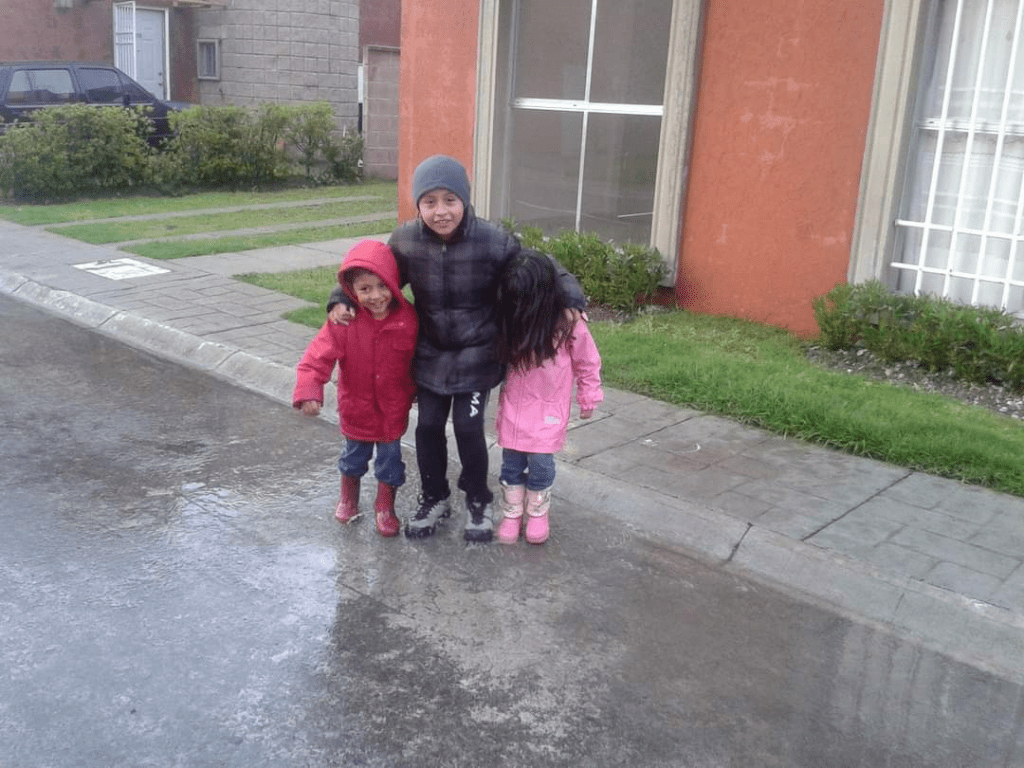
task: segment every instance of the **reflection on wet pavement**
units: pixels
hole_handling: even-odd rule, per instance
[[[556,497],[551,541],[541,547],[466,546],[459,511],[437,537],[416,542],[378,537],[369,514],[347,528],[335,524],[337,430],[204,376],[149,358],[63,323],[0,302],[0,319],[19,322],[20,337],[0,341],[0,372],[0,661],[0,766],[571,766],[1011,766],[1024,764],[1020,723],[1024,710],[1020,688],[868,626],[819,609],[651,542],[610,517]],[[418,482],[409,452],[410,482],[399,495],[399,509],[411,509]],[[374,489],[364,481],[362,503],[368,510]],[[63,376],[49,376],[54,358],[62,361]]]

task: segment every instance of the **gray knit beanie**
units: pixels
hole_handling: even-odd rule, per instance
[[[463,165],[453,158],[445,155],[434,155],[422,161],[414,171],[413,182],[413,201],[417,206],[421,197],[428,192],[441,188],[453,192],[467,208],[470,204],[470,184],[466,170]]]

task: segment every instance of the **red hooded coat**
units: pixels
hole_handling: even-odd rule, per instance
[[[376,273],[390,289],[397,304],[383,320],[374,320],[369,312],[361,309],[347,326],[327,322],[311,342],[297,368],[297,380],[292,403],[298,407],[305,401],[323,402],[323,386],[330,379],[336,364],[340,367],[337,388],[340,429],[347,438],[367,442],[393,442],[405,433],[416,388],[412,377],[412,362],[419,328],[415,310],[399,289],[397,264],[390,247],[377,241],[367,240],[356,244],[348,253],[338,272],[338,279],[355,306],[359,304],[342,278],[345,270],[360,267]]]

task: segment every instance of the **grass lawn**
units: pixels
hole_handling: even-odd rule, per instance
[[[369,183],[328,187],[315,187],[264,192],[208,192],[172,197],[143,196],[82,201],[53,205],[0,205],[0,218],[26,225],[49,225],[83,222],[53,228],[61,235],[96,244],[162,238],[158,241],[137,243],[122,250],[153,259],[169,259],[249,250],[284,245],[326,241],[341,238],[374,235],[392,230],[398,221],[390,215],[397,209],[397,183],[374,181]],[[275,224],[299,225],[296,229],[258,234],[216,236],[216,232],[228,232]],[[364,217],[368,215],[385,215],[372,221],[325,225],[324,221]],[[138,216],[153,217],[145,219],[129,219]],[[194,237],[208,232],[210,237]]]
[[[64,226],[54,230],[60,234],[94,244],[116,243],[132,240],[152,239],[258,227],[271,224],[305,223],[393,211],[393,203],[382,198],[363,200],[361,196],[350,202],[342,201],[324,204],[276,209],[253,209],[234,212],[200,214],[170,218],[116,221],[90,224],[86,223]]]
[[[141,196],[78,201],[64,204],[0,204],[0,218],[20,224],[33,226],[128,216],[148,215],[281,202],[292,202],[304,200],[369,196],[379,197],[390,203],[391,209],[396,206],[397,186],[394,182],[372,181],[364,184],[290,189],[263,192],[245,191],[206,192],[175,197]]]
[[[602,354],[604,383],[678,405],[724,416],[767,430],[913,469],[1024,497],[1024,424],[940,395],[920,392],[822,368],[806,360],[803,342],[784,330],[744,321],[674,311],[641,315],[630,323],[596,322],[590,326]],[[318,306],[288,314],[288,319],[318,328],[324,321],[324,302],[335,281],[334,268],[278,274],[240,276],[248,282],[305,299]]]

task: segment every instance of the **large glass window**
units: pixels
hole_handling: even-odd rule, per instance
[[[1024,2],[1020,0],[935,0],[929,6],[907,163],[907,174],[897,212],[895,248],[891,264],[899,291],[935,294],[966,303],[999,307],[1015,313],[1024,313],[1024,54],[1021,49]]]
[[[503,214],[513,217],[518,223],[537,226],[552,234],[563,229],[585,230],[621,242],[650,242],[673,0],[517,0],[513,5],[513,43],[510,47],[512,86],[505,158],[507,187]]]

